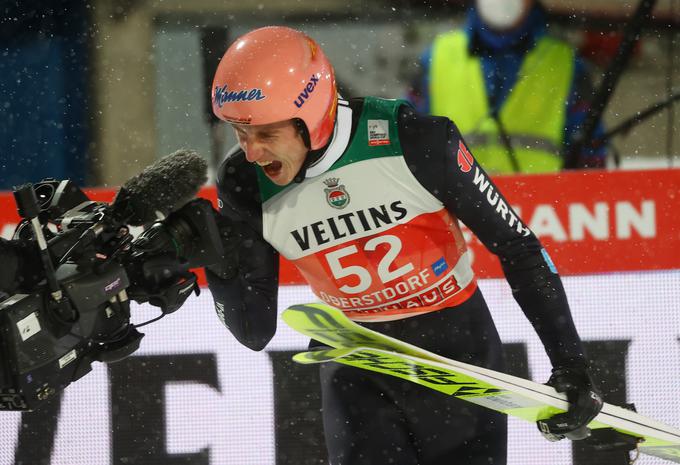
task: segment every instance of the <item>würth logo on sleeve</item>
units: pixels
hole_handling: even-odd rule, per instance
[[[331,207],[338,209],[343,209],[350,203],[350,197],[344,185],[339,185],[339,178],[329,178],[323,181],[327,188],[324,188],[327,202]]]
[[[457,161],[458,165],[462,172],[466,173],[470,171],[474,163],[474,159],[463,142],[459,139],[459,147],[457,153]]]

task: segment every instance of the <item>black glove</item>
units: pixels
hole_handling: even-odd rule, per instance
[[[597,415],[603,407],[603,401],[601,395],[594,385],[585,361],[579,360],[553,368],[551,377],[546,384],[551,386],[561,393],[565,393],[570,406],[566,413],[558,414],[548,419],[538,421],[537,426],[545,438],[551,441],[558,441],[565,438],[576,440],[584,439],[590,436],[590,429],[586,427]]]
[[[140,303],[148,302],[152,305],[160,307],[164,314],[171,313],[179,309],[192,293],[199,295],[200,291],[195,274],[187,270],[187,264],[168,254],[149,257],[143,256],[136,257],[135,265],[127,268],[128,276],[131,283],[127,291],[130,298]]]
[[[128,273],[130,284],[128,291],[130,298],[140,303],[148,302],[152,305],[159,307],[165,313],[171,313],[180,308],[192,293],[199,295],[200,291],[195,274],[187,270],[176,258],[165,255],[160,255],[153,257],[145,258],[145,261],[130,269]]]

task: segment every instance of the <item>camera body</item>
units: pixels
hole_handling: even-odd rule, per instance
[[[45,278],[34,287],[11,296],[0,303],[0,410],[33,410],[91,370],[93,361],[112,362],[128,356],[138,349],[143,336],[130,321],[130,300],[158,305],[164,315],[178,309],[193,291],[198,292],[196,277],[189,268],[209,265],[222,257],[222,245],[210,202],[202,199],[193,200],[143,232],[137,239],[133,239],[123,214],[107,203],[91,201],[73,182],[47,179],[30,187],[38,202],[38,216],[21,221],[13,237],[17,240],[41,242],[39,236],[44,235],[43,261]],[[35,232],[38,223],[41,232]]]
[[[142,335],[130,325],[129,301],[124,292],[130,283],[124,268],[121,264],[110,266],[99,274],[79,272],[75,264],[65,264],[58,268],[58,277],[67,298],[78,313],[77,319],[71,324],[65,324],[59,320],[44,287],[29,294],[15,294],[0,304],[0,332],[2,336],[2,359],[0,375],[0,410],[31,410],[90,371],[92,362],[108,359],[113,354],[107,354],[107,343],[118,335],[121,346],[117,351],[120,359],[138,349]],[[68,332],[63,334],[62,326],[68,326]]]

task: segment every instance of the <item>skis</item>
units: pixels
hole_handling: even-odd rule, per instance
[[[557,392],[551,387],[506,374],[449,359],[358,325],[347,318],[342,311],[324,304],[316,303],[292,306],[283,312],[282,318],[293,329],[334,348],[330,349],[299,353],[292,358],[296,362],[306,364],[332,361],[404,379],[478,405],[531,422],[547,418],[567,410],[568,406],[565,396]],[[593,430],[612,429],[632,438],[639,438],[638,448],[640,452],[680,463],[680,430],[661,423],[632,411],[606,403],[602,410],[589,426]]]

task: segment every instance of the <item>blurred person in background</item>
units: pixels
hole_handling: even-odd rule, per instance
[[[438,35],[422,57],[420,71],[413,81],[407,97],[419,111],[450,118],[455,122],[478,161],[492,174],[554,172],[561,169],[589,109],[593,91],[586,65],[569,44],[547,34],[546,11],[537,0],[477,0],[469,11],[463,28]],[[577,155],[579,168],[600,168],[605,166],[605,148],[585,148]],[[595,134],[600,136],[603,132],[600,124]]]
[[[456,126],[447,118],[417,114],[406,101],[368,97],[345,100],[338,98],[334,69],[317,43],[301,32],[283,27],[268,27],[254,30],[237,39],[228,49],[216,70],[212,88],[212,112],[232,126],[239,141],[218,170],[217,188],[227,254],[220,264],[205,269],[218,316],[239,342],[253,350],[262,350],[276,333],[280,253],[294,264],[320,299],[342,309],[348,317],[372,329],[453,359],[497,370],[503,370],[502,344],[478,285],[458,222],[463,221],[500,260],[515,298],[541,338],[554,369],[549,383],[574,402],[568,412],[543,422],[542,430],[549,439],[580,439],[588,435],[586,426],[603,404],[592,382],[581,341],[575,327],[559,274],[535,235],[525,226],[467,148]],[[402,380],[335,363],[326,363],[320,367],[324,432],[330,461],[333,465],[397,464],[401,465],[486,464],[503,465],[506,460],[506,416]]]

